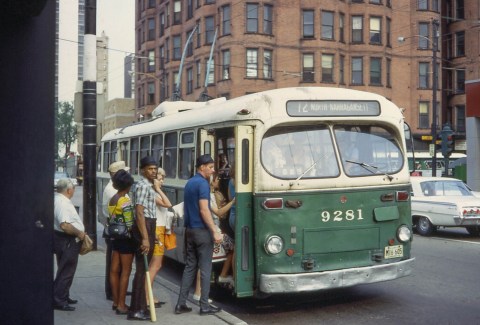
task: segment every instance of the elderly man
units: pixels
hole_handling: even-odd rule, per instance
[[[82,242],[86,235],[83,223],[71,200],[76,189],[70,179],[60,179],[57,184],[57,192],[54,199],[54,251],[57,261],[57,273],[54,281],[53,298],[54,308],[58,310],[67,311],[72,311],[76,309],[69,304],[74,304],[78,301],[70,298],[69,293],[77,266],[79,254]]]
[[[155,240],[156,222],[156,193],[153,185],[157,175],[158,166],[154,158],[150,156],[146,156],[140,160],[140,167],[143,177],[137,184],[134,191],[135,221],[132,229],[133,237],[137,240],[138,246],[135,255],[135,261],[136,269],[132,287],[133,286],[131,303],[127,319],[132,320],[146,320],[151,319],[147,310],[146,295],[145,296],[146,271],[144,261],[144,255],[145,253],[149,264],[152,257]]]
[[[129,171],[129,167],[126,166],[124,161],[118,161],[111,164],[108,169],[110,176],[110,180],[106,186],[103,192],[102,201],[102,209],[98,213],[98,220],[102,225],[106,226],[109,215],[108,210],[108,204],[110,200],[118,191],[113,187],[112,179],[115,174],[120,170]],[[112,300],[112,292],[110,284],[110,269],[112,253],[112,248],[111,239],[104,237],[106,246],[106,258],[105,281],[105,292],[107,300]]]
[[[210,288],[210,281],[212,262],[213,244],[222,242],[223,236],[216,226],[213,220],[210,208],[210,188],[209,181],[210,177],[214,172],[214,161],[209,154],[198,157],[196,162],[197,174],[187,182],[184,191],[184,222],[186,229],[186,263],[182,279],[179,297],[175,309],[175,314],[189,313],[192,309],[185,304],[191,287],[198,269],[200,270],[201,286],[200,309],[200,315],[210,315],[219,312],[220,308],[209,304],[208,299]]]

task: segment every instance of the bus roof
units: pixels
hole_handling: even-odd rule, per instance
[[[228,100],[219,98],[206,102],[188,102],[184,101],[174,102],[162,102],[154,111],[156,116],[147,121],[134,123],[124,127],[113,130],[105,134],[101,141],[106,141],[121,138],[179,129],[188,127],[233,121],[250,120],[260,120],[264,121],[269,119],[279,121],[289,117],[285,107],[287,102],[296,100],[327,101],[367,101],[378,102],[381,108],[380,112],[382,117],[396,119],[403,119],[400,109],[384,97],[373,93],[343,88],[321,87],[292,87],[269,90],[238,97]],[[297,120],[311,121],[315,117],[307,116],[303,117],[299,116]],[[351,119],[353,115],[336,117],[335,119]],[[356,120],[361,119],[361,116],[354,115]]]

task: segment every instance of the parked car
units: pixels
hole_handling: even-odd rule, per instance
[[[421,235],[428,236],[439,227],[465,227],[470,234],[478,236],[480,233],[480,197],[475,196],[473,192],[460,180],[452,178],[436,177],[411,177],[412,192],[411,197],[412,219],[415,230]]]
[[[72,182],[76,187],[77,185],[77,180],[76,178],[72,178],[68,176],[65,172],[56,171],[54,175],[54,188],[56,188],[57,184],[60,179],[66,178],[70,178]]]

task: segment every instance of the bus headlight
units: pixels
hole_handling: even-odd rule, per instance
[[[397,230],[397,237],[400,242],[406,242],[410,241],[412,237],[412,233],[410,229],[410,228],[405,225],[401,225]]]
[[[268,254],[272,254],[272,255],[280,253],[282,251],[284,244],[282,238],[278,236],[274,235],[267,238],[265,242],[265,249]]]

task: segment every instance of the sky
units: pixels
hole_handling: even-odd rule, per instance
[[[108,84],[109,100],[116,98],[123,98],[124,94],[123,78],[124,70],[124,57],[135,50],[135,1],[131,0],[97,0],[97,15],[96,28],[97,36],[101,35],[103,30],[109,38],[109,63]],[[73,101],[78,77],[78,57],[77,53],[78,49],[78,1],[68,0],[60,0],[59,52],[59,101]]]

